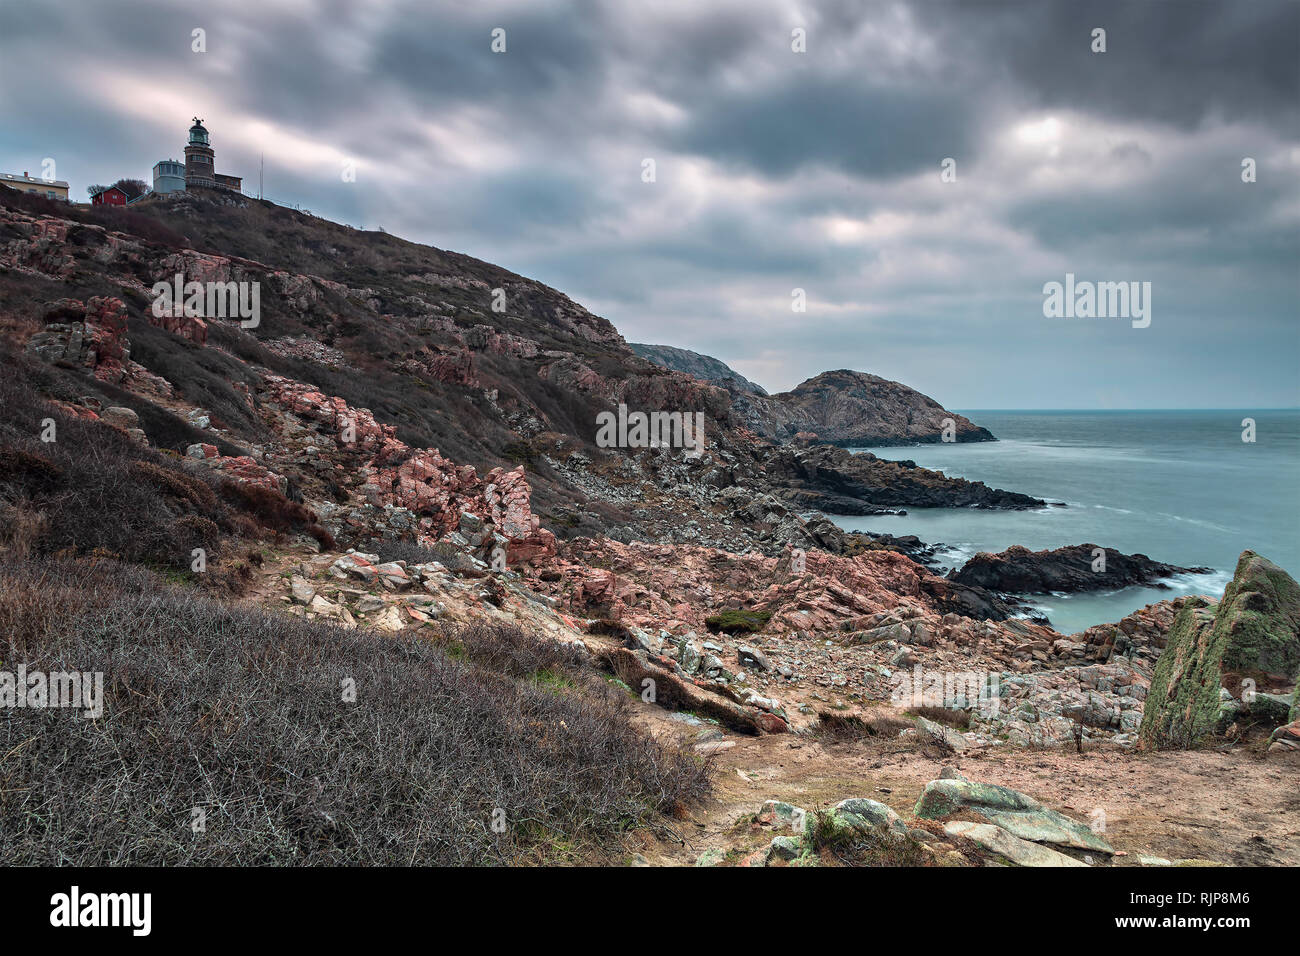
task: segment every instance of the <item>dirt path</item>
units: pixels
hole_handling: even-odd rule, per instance
[[[685,845],[666,839],[642,839],[638,852],[655,865],[691,865],[705,848],[752,850],[771,840],[772,832],[750,833],[735,824],[740,817],[756,812],[766,799],[780,799],[811,810],[851,797],[867,797],[886,803],[908,819],[925,784],[950,765],[972,780],[1000,784],[1030,794],[1051,808],[1099,828],[1118,852],[1113,865],[1138,865],[1138,856],[1203,860],[1232,865],[1300,865],[1300,755],[1255,756],[1240,750],[1229,753],[1202,751],[1144,754],[1112,750],[1081,754],[1006,748],[956,756],[900,740],[824,741],[798,735],[728,736],[735,745],[716,752],[716,797],[677,826]],[[646,706],[639,718],[656,733],[687,737],[697,730]]]

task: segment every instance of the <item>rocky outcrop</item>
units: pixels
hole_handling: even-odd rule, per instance
[[[759,434],[776,441],[792,440],[800,432],[835,445],[856,447],[953,441],[960,442],[995,440],[993,434],[960,415],[948,411],[932,399],[904,385],[867,373],[848,370],[827,371],[798,385],[794,390],[767,397],[738,396],[734,407],[747,425]]]
[[[626,648],[613,648],[604,656],[607,664],[617,677],[638,694],[646,694],[648,699],[672,709],[691,711],[714,718],[732,729],[747,733],[780,732],[785,729],[782,721],[765,725],[759,721],[763,713],[746,708],[727,698],[698,686],[687,677],[677,675],[672,671],[673,662],[666,660],[655,661],[643,650],[638,653]]]
[[[1217,606],[1205,599],[1191,599],[1184,605],[1167,636],[1167,645],[1155,667],[1140,729],[1141,743],[1152,748],[1190,747],[1217,730],[1226,708],[1230,714],[1237,708],[1232,699],[1242,694],[1242,679],[1257,681],[1278,678],[1293,681],[1300,675],[1300,585],[1278,566],[1249,550],[1241,554],[1234,576]]]
[[[1114,549],[1103,549],[1091,543],[1035,552],[1021,546],[1014,546],[998,554],[982,552],[971,558],[963,567],[948,576],[956,583],[981,587],[998,592],[1019,594],[1111,590],[1137,585],[1166,587],[1160,579],[1186,573],[1205,573],[1209,568],[1184,568],[1155,561],[1142,554],[1126,555]]]
[[[408,509],[417,519],[417,535],[432,540],[461,530],[462,516],[467,513],[486,523],[474,532],[490,546],[495,535],[499,535],[509,564],[531,561],[555,554],[555,535],[540,526],[540,519],[531,511],[531,490],[521,465],[513,470],[497,467],[481,479],[473,466],[457,465],[434,449],[412,449],[397,438],[395,427],[377,422],[369,409],[351,407],[338,396],[328,396],[310,386],[281,376],[267,375],[265,384],[271,401],[317,426],[320,435],[341,453],[360,457],[356,467],[363,482],[360,491],[372,506]]]
[[[733,392],[737,391],[767,397],[767,390],[745,378],[717,358],[674,346],[628,343],[629,348],[637,355],[661,367],[685,373],[705,381],[720,385]]]
[[[822,444],[810,444],[802,447],[782,446],[773,449],[763,457],[763,468],[768,482],[801,507],[813,508],[832,514],[862,514],[888,507],[970,507],[1020,510],[1045,506],[1045,501],[1022,494],[991,488],[981,482],[949,477],[940,472],[916,467],[915,462],[881,459],[870,453],[854,454],[844,449]]]
[[[971,728],[984,733],[1004,737],[1011,743],[1026,746],[1067,746],[1078,729],[1089,728],[1103,732],[1122,745],[1134,745],[1148,688],[1148,674],[1127,663],[1117,663],[1071,666],[1058,670],[1002,675],[989,700],[971,711]]]
[[[113,297],[92,297],[87,300],[63,299],[51,304],[44,316],[44,328],[29,339],[25,350],[45,361],[84,368],[100,380],[116,384],[125,376],[130,360],[129,346],[126,335],[127,315],[125,306],[121,299]]]
[[[223,456],[215,445],[204,443],[195,443],[186,448],[186,457],[201,462],[210,469],[220,472],[233,480],[267,488],[283,494],[289,490],[288,480],[285,476],[274,473],[256,461],[250,456]]]
[[[967,821],[952,821],[944,825],[945,835],[969,840],[978,846],[1005,859],[1018,866],[1033,867],[1079,867],[1087,864],[1054,850],[1017,837],[1001,827]]]
[[[1104,663],[1116,657],[1128,658],[1144,667],[1150,673],[1166,644],[1167,635],[1177,616],[1189,598],[1179,597],[1171,600],[1160,601],[1138,609],[1118,622],[1095,625],[1071,636],[1068,642],[1057,642],[1071,644],[1071,654],[1083,659]]]

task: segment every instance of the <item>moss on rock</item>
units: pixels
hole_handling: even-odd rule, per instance
[[[1166,647],[1157,663],[1144,709],[1140,737],[1145,746],[1163,749],[1189,747],[1214,731],[1220,715],[1222,679],[1226,671],[1279,673],[1294,677],[1300,670],[1300,584],[1278,566],[1251,551],[1242,552],[1233,579],[1217,606],[1201,597],[1188,600],[1168,633]]]

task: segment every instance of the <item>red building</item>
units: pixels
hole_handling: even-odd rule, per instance
[[[128,201],[128,195],[120,188],[116,186],[110,186],[93,193],[91,199],[92,205],[126,205]]]

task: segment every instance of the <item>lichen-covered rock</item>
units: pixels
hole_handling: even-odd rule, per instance
[[[927,784],[915,808],[916,816],[926,819],[942,819],[965,809],[976,813],[1020,839],[1040,843],[1050,843],[1110,854],[1114,852],[1108,843],[1085,825],[1047,808],[1030,796],[1006,787],[956,779],[937,779]]]
[[[808,818],[807,827],[810,835],[823,842],[835,842],[841,838],[854,838],[864,836],[888,836],[894,839],[904,839],[907,835],[907,827],[901,818],[893,809],[882,803],[866,798],[849,798]]]
[[[982,824],[966,821],[952,821],[945,825],[945,833],[950,836],[963,837],[1019,866],[1032,867],[1079,867],[1088,865],[1073,858],[1035,843],[1018,838],[1003,828],[989,824]]]
[[[1153,675],[1140,730],[1143,745],[1155,748],[1189,747],[1213,732],[1219,721],[1224,676],[1229,673],[1248,676],[1261,673],[1295,677],[1300,670],[1300,585],[1278,566],[1251,551],[1244,551],[1217,610],[1204,600],[1189,601],[1175,620]]]

